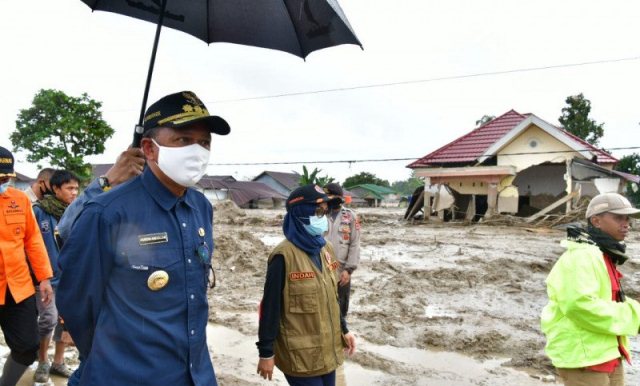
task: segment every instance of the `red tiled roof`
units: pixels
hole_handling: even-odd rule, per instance
[[[564,134],[565,134],[583,145],[584,145],[584,149],[591,151],[595,153],[597,157],[597,163],[601,164],[612,163],[617,163],[619,159],[617,159],[610,154],[602,150],[595,147],[584,140],[578,137],[573,134],[566,131],[560,127]]]
[[[408,165],[407,168],[415,168],[441,164],[456,163],[467,163],[476,161],[496,142],[502,138],[525,119],[531,116],[531,113],[521,114],[511,109],[510,111],[477,128],[457,139]],[[597,163],[615,163],[619,161],[604,151],[597,148],[585,141],[559,128],[565,135],[585,146],[582,148],[597,154]]]
[[[475,129],[465,135],[408,165],[407,167],[412,168],[431,165],[431,164],[472,162],[482,156],[487,149],[511,130],[527,117],[512,110],[510,111]]]

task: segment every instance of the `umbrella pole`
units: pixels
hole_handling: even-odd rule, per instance
[[[135,127],[132,147],[136,148],[139,147],[143,132],[143,125],[144,115],[146,108],[149,90],[153,72],[159,39],[164,17],[166,6],[168,0],[162,0],[155,36],[148,72],[141,109],[138,123]]]

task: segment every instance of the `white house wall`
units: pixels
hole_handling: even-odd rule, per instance
[[[497,164],[500,166],[515,166],[517,173],[533,165],[537,165],[545,162],[564,163],[566,159],[570,159],[574,157],[578,154],[569,147],[544,131],[535,125],[531,125],[497,153]]]
[[[488,191],[488,183],[477,181],[472,181],[469,179],[448,179],[447,181],[449,188],[450,188],[461,194],[471,194],[486,195]]]

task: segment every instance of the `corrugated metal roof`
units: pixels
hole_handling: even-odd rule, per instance
[[[269,175],[275,180],[286,188],[291,191],[295,189],[299,186],[300,175],[296,173],[292,173],[269,171],[265,171],[253,179],[253,181],[257,181],[262,175]]]
[[[264,183],[252,181],[239,181],[220,178],[216,178],[216,176],[205,176],[197,184],[200,188],[216,190],[224,189],[228,190],[229,198],[239,206],[243,206],[253,200],[268,199],[268,198],[275,199],[286,200],[286,196],[276,191]]]
[[[31,183],[37,180],[26,175],[20,173],[16,171],[15,173],[16,175],[15,179],[20,182]]]
[[[374,198],[383,199],[385,195],[393,194],[397,193],[392,189],[386,187],[373,184],[361,184],[357,185],[348,187],[352,192],[359,193],[358,190],[369,192]],[[367,198],[368,195],[358,194],[360,197]]]
[[[459,163],[468,163],[473,162],[485,154],[486,151],[496,142],[502,138],[525,119],[532,115],[531,113],[521,114],[512,109],[504,114],[485,124],[427,155],[415,161],[406,167],[410,168],[425,167],[442,164]],[[602,150],[597,148],[583,140],[559,128],[567,136],[583,145],[585,149],[596,154],[598,163],[615,163],[618,161],[609,154]]]

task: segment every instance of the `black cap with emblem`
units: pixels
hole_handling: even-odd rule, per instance
[[[3,147],[0,147],[0,177],[16,177],[14,169],[14,158],[11,152],[7,149]]]
[[[300,187],[292,191],[288,198],[286,203],[286,207],[287,211],[293,206],[304,203],[318,204],[323,202],[327,202],[329,198],[319,186],[311,184]]]
[[[213,133],[221,135],[227,135],[230,131],[230,127],[224,119],[218,116],[214,116],[210,115],[204,103],[191,91],[183,91],[173,94],[167,95],[156,102],[147,109],[144,117],[143,126],[145,132],[158,127],[180,128],[192,125],[198,123],[204,124]]]

